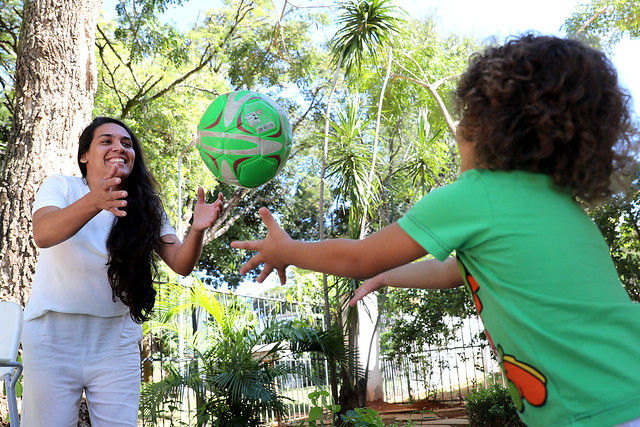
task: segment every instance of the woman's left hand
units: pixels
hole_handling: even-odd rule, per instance
[[[199,186],[197,193],[197,201],[194,210],[194,217],[192,227],[192,229],[199,231],[203,231],[211,227],[218,219],[222,210],[223,204],[223,196],[220,192],[216,201],[210,204],[205,202],[205,193],[203,188]]]

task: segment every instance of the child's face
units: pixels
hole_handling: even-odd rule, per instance
[[[460,125],[456,129],[456,139],[458,147],[460,158],[460,173],[461,173],[474,168],[477,166],[475,163],[474,149],[475,143],[465,140],[460,131]]]

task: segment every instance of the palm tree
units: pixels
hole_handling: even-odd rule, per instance
[[[406,157],[401,166],[398,168],[397,173],[412,181],[412,187],[416,189],[410,205],[413,205],[418,198],[427,194],[430,189],[442,185],[441,181],[443,176],[448,177],[450,169],[446,159],[451,157],[447,145],[442,142],[443,129],[437,131],[431,135],[428,119],[428,113],[425,109],[419,116],[417,138],[411,138],[412,142],[408,148]]]
[[[371,164],[369,146],[370,132],[368,128],[371,120],[363,120],[360,108],[360,97],[356,94],[348,99],[345,111],[338,111],[336,121],[330,121],[333,131],[330,137],[332,144],[331,160],[328,165],[328,177],[334,180],[338,198],[343,209],[348,209],[348,237],[354,239],[359,238],[361,219],[370,215],[377,204],[379,183],[376,175],[372,182],[367,179]],[[336,283],[337,317],[338,329],[344,330],[350,348],[355,348],[358,334],[357,310],[349,307],[348,302],[359,284],[355,279],[339,278]],[[366,374],[361,372],[357,357],[352,357],[348,369],[341,370],[342,386],[339,401],[341,408],[340,412],[345,413],[354,406],[365,406]]]
[[[182,404],[185,390],[192,390],[196,396],[196,421],[198,425],[209,424],[228,427],[261,425],[261,413],[272,413],[277,419],[286,415],[288,398],[281,394],[276,384],[290,375],[310,376],[294,366],[275,363],[283,351],[297,354],[312,351],[330,355],[346,367],[348,355],[340,334],[319,331],[297,322],[273,322],[259,323],[254,315],[246,306],[233,298],[226,304],[221,304],[204,286],[201,282],[197,281],[189,288],[174,284],[166,284],[160,289],[157,306],[157,319],[144,325],[146,332],[155,331],[171,332],[175,336],[182,333],[194,358],[188,363],[168,367],[168,375],[160,381],[143,385],[141,396],[141,412],[144,419],[153,423],[170,414]],[[206,314],[207,327],[199,331],[192,327],[179,329],[179,318],[186,313],[190,314],[194,309],[201,310]]]
[[[393,33],[397,31],[397,20],[393,15],[389,0],[349,0],[341,5],[342,12],[337,22],[340,27],[331,42],[331,49],[336,70],[326,106],[322,166],[321,173],[319,211],[319,232],[321,241],[325,237],[324,228],[324,191],[329,149],[329,135],[332,100],[340,73],[343,67],[345,75],[349,74],[354,66],[359,69],[363,61],[365,52],[369,52],[373,57],[377,57],[378,48],[391,40]],[[331,329],[331,321],[328,291],[327,276],[323,274],[323,286],[325,298],[325,322],[328,328]],[[337,381],[335,366],[330,366],[330,372],[333,398],[337,401]]]

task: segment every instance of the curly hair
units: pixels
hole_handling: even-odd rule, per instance
[[[78,163],[83,177],[86,178],[87,172],[86,165],[79,160],[83,154],[89,150],[96,128],[107,123],[114,123],[124,128],[130,136],[135,154],[135,160],[131,173],[124,182],[124,189],[128,193],[126,210],[127,216],[118,217],[107,239],[107,249],[109,257],[107,264],[107,274],[112,290],[112,296],[114,303],[118,297],[129,308],[131,317],[136,323],[141,323],[149,319],[153,311],[156,292],[153,286],[153,280],[157,272],[157,260],[154,253],[161,242],[160,231],[165,218],[162,203],[156,190],[158,184],[144,163],[143,155],[138,139],[128,126],[119,120],[107,117],[97,117],[82,133],[79,140]]]
[[[551,175],[556,184],[571,189],[574,196],[588,203],[600,201],[611,194],[610,186],[612,173],[634,162],[628,154],[636,135],[629,110],[630,96],[619,85],[616,71],[610,61],[603,53],[574,40],[527,34],[518,38],[512,39],[502,46],[487,48],[485,52],[471,56],[468,70],[461,77],[456,90],[458,112],[461,116],[459,130],[463,138],[473,143],[476,166],[496,170],[523,170]]]

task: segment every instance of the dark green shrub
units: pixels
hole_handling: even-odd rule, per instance
[[[466,409],[470,425],[477,427],[509,427],[526,426],[519,418],[517,411],[509,393],[508,389],[498,384],[494,384],[488,388],[480,388],[473,391],[466,397]]]

